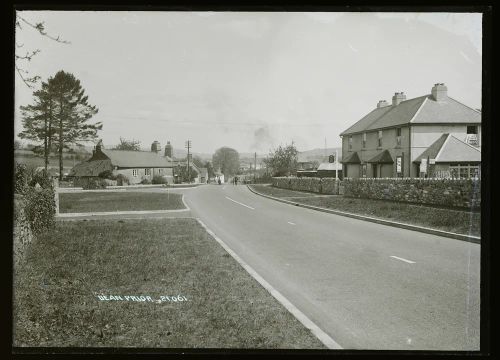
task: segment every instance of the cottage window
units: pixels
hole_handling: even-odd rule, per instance
[[[347,146],[349,146],[349,150],[352,150],[352,136],[349,136],[348,141],[349,145]]]
[[[396,131],[396,141],[398,146],[402,145],[401,144],[401,128],[397,128]]]
[[[152,169],[146,168],[145,169],[145,175],[148,176],[150,175],[150,170]]]
[[[382,138],[383,134],[382,130],[379,130],[378,133],[378,147],[382,147]]]
[[[476,126],[467,126],[467,134],[476,134],[477,136],[478,132],[478,127]]]
[[[362,143],[362,147],[365,148],[366,148],[366,133],[363,133]]]
[[[139,176],[138,175],[138,169],[133,169],[132,171],[132,175],[135,177]]]
[[[450,165],[450,175],[452,178],[467,179],[478,179],[480,178],[480,174],[479,165],[467,164],[459,164],[455,165]]]

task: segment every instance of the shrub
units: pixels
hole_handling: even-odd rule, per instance
[[[149,178],[145,178],[141,180],[140,184],[144,184],[147,185],[151,184],[151,180],[147,179]]]
[[[53,227],[55,223],[55,209],[54,190],[51,188],[42,188],[38,189],[33,187],[29,187],[24,196],[24,213],[32,231],[35,236]]]
[[[81,177],[79,178],[75,178],[73,183],[75,187],[81,187],[86,190],[102,189],[106,188],[107,185],[105,179],[99,178]]]
[[[29,186],[36,186],[36,184],[39,184],[41,188],[46,189],[51,189],[53,188],[53,184],[52,179],[49,174],[45,169],[42,169],[42,170],[34,172],[31,177],[28,181]]]
[[[129,184],[129,180],[128,177],[122,174],[118,174],[116,177],[117,183],[117,185],[122,186],[127,185]]]
[[[160,175],[155,175],[152,180],[152,184],[168,184],[168,182],[166,178]]]
[[[27,172],[27,168],[25,164],[21,164],[17,163],[15,164],[14,175],[14,193],[19,194],[24,194],[28,185]]]
[[[108,170],[101,172],[99,175],[99,177],[103,179],[116,180],[117,178],[117,176],[113,174],[112,170]]]

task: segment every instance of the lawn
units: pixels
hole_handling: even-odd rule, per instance
[[[321,342],[280,304],[207,234],[195,219],[165,219],[67,221],[57,222],[56,229],[41,237],[31,245],[22,264],[14,269],[14,321],[13,344],[17,347],[116,347],[191,348],[324,348]]]
[[[182,199],[182,195],[174,193],[152,193],[127,191],[121,192],[110,192],[103,191],[99,192],[59,193],[59,208],[61,213],[86,212],[132,211],[145,210],[164,210],[185,209]]]
[[[294,191],[261,185],[251,185],[253,189],[261,193],[299,203],[363,215],[441,230],[462,234],[480,236],[480,230],[481,214],[478,212],[474,212],[446,209],[422,205],[416,205],[405,203],[380,200],[351,198],[336,195],[324,196],[306,196],[312,193]],[[296,195],[298,194],[304,194],[304,196]]]

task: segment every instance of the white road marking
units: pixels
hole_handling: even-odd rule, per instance
[[[255,210],[254,208],[242,203],[230,198],[226,196],[226,200],[227,199],[234,202],[238,204],[246,207],[250,209]]]
[[[288,221],[287,223],[291,225],[297,225],[295,223],[291,222]]]
[[[342,347],[311,320],[270,284],[263,278],[250,266],[226,245],[223,240],[216,236],[214,232],[209,229],[198,217],[197,220],[200,224],[227,252],[258,282],[277,300],[293,315],[320,340],[324,345],[330,349],[342,349]]]
[[[394,256],[390,256],[390,257],[406,262],[412,264],[416,262],[409,260],[399,257],[395,256]]]

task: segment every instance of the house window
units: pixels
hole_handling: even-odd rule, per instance
[[[132,171],[132,175],[135,177],[139,176],[138,175],[138,169],[133,169]]]
[[[477,136],[478,132],[478,127],[476,126],[467,126],[467,134],[476,134]]]
[[[366,177],[367,175],[367,164],[362,164],[361,167],[362,173],[362,177]]]
[[[146,168],[145,169],[145,175],[148,176],[150,175],[150,170],[152,169]]]
[[[450,165],[450,174],[451,178],[464,179],[478,179],[480,178],[480,174],[479,165],[471,164],[459,164],[455,165]]]
[[[160,169],[162,168],[158,169],[158,173],[162,173],[162,169]]]
[[[382,147],[382,137],[383,135],[382,130],[379,130],[378,133],[378,147]]]
[[[401,144],[401,128],[397,128],[396,131],[396,138],[397,146],[400,146]]]
[[[363,133],[362,142],[362,147],[365,148],[366,148],[366,133]]]
[[[352,139],[353,141],[352,136],[349,136],[348,143],[349,141],[349,143],[348,147],[349,145],[349,150],[352,150]]]

